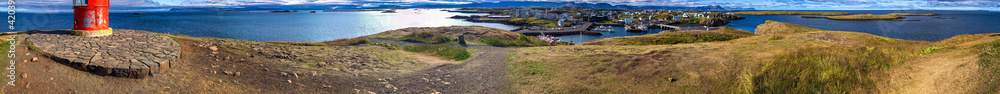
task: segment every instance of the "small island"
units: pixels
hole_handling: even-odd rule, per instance
[[[894,15],[882,15],[864,14],[859,14],[857,15],[851,15],[833,16],[827,16],[826,19],[835,20],[893,20],[906,18]]]
[[[934,16],[939,14],[925,13],[927,14],[919,14],[903,13],[891,13],[886,15],[902,16]]]
[[[794,11],[742,11],[738,12],[729,12],[736,15],[847,15],[852,13],[842,12],[812,12]]]

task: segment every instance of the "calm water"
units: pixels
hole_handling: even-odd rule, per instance
[[[927,13],[942,14],[935,16],[903,16],[908,20],[921,20],[919,21],[839,21],[823,19],[807,18],[800,18],[804,15],[740,15],[747,19],[735,20],[725,26],[748,31],[753,32],[758,25],[762,24],[767,20],[771,20],[801,25],[808,27],[826,30],[863,32],[886,37],[911,40],[937,41],[949,38],[956,35],[967,34],[994,33],[1000,33],[1000,12],[961,11],[914,11],[892,10],[866,10],[862,11],[822,11],[825,12],[847,12],[857,14],[877,14],[900,13],[915,13],[922,14]],[[602,38],[648,34],[646,33],[627,33],[618,32],[614,33],[605,33],[601,36],[579,35],[560,36],[559,38],[576,43]],[[954,17],[957,19],[938,19],[932,17],[940,17],[949,18]],[[619,27],[615,30],[625,30]],[[657,32],[648,32],[651,33],[659,33]]]
[[[243,12],[183,12],[149,13],[145,15],[133,15],[129,13],[113,13],[110,22],[113,29],[134,29],[202,37],[214,37],[240,39],[244,39],[256,41],[305,41],[314,42],[356,37],[378,33],[384,31],[409,27],[432,27],[458,25],[475,25],[506,29],[514,29],[518,27],[492,23],[475,23],[446,18],[455,15],[485,15],[483,14],[455,13],[444,12],[437,9],[428,10],[400,10],[396,13],[381,13],[377,11],[355,12],[323,12],[311,13],[304,11],[293,13]],[[1000,13],[994,12],[960,11],[837,11],[859,14],[916,13],[928,13],[943,14],[936,16],[906,16],[908,20],[921,20],[919,21],[837,21],[822,19],[801,18],[800,15],[772,15],[764,16],[742,15],[748,19],[736,20],[726,26],[753,32],[757,25],[761,24],[768,20],[773,20],[827,30],[864,32],[884,36],[901,39],[935,41],[962,34],[995,33],[1000,32]],[[35,14],[19,13],[17,18],[16,31],[22,31],[34,29],[45,30],[71,28],[72,22],[71,14]],[[648,32],[623,32],[624,28],[616,26],[616,32],[606,32],[601,36],[578,35],[560,36],[561,39],[578,43],[601,38],[641,35],[661,32],[661,30],[652,30]],[[937,19],[931,17],[942,17],[949,18],[954,17],[957,19]]]
[[[580,44],[580,43],[592,40],[603,38],[617,37],[626,36],[632,36],[650,34],[658,33],[664,31],[660,29],[650,29],[646,31],[648,32],[626,32],[626,28],[622,27],[612,27],[615,32],[606,32],[596,31],[594,32],[599,32],[603,34],[599,36],[585,35],[572,35],[558,36],[558,38],[564,41],[568,42],[572,42],[576,44]]]
[[[949,38],[956,35],[967,34],[992,33],[1000,33],[1000,12],[961,11],[912,11],[890,10],[869,10],[867,11],[832,11],[835,12],[847,12],[857,14],[877,14],[900,13],[915,13],[922,14],[927,13],[942,14],[935,16],[903,16],[908,20],[921,20],[919,21],[839,21],[823,19],[807,18],[801,18],[801,15],[740,15],[748,19],[736,20],[726,26],[753,32],[758,24],[762,24],[767,20],[771,20],[801,25],[808,27],[826,30],[863,32],[883,36],[894,38],[912,40],[937,41]],[[938,19],[932,17],[940,17],[949,18],[954,17],[957,19]]]
[[[399,10],[395,13],[380,13],[380,11],[350,12],[325,12],[309,13],[309,11],[302,11],[294,13],[243,12],[181,12],[149,13],[145,15],[133,15],[129,13],[111,13],[110,28],[119,29],[132,29],[175,34],[180,34],[201,37],[212,37],[242,39],[257,41],[305,41],[314,42],[356,37],[374,34],[384,31],[410,27],[433,27],[459,25],[474,25],[491,27],[511,30],[518,27],[492,23],[476,23],[446,18],[455,15],[486,15],[484,14],[454,13],[443,12],[438,9],[428,10]],[[67,13],[61,14],[36,14],[18,13],[16,31],[24,31],[34,29],[43,30],[72,28],[72,15]]]

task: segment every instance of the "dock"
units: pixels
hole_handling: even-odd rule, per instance
[[[669,25],[663,24],[656,24],[648,26],[650,28],[657,28],[664,29],[677,30],[681,29],[681,27]]]

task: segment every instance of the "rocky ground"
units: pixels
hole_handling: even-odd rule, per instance
[[[471,46],[475,56],[468,60],[460,61],[446,60],[431,56],[399,50],[391,50],[379,45],[366,44],[351,46],[306,46],[278,44],[230,39],[208,38],[168,35],[180,44],[181,56],[173,67],[156,76],[137,79],[133,78],[95,75],[85,71],[77,70],[69,65],[59,63],[30,50],[24,42],[18,41],[15,60],[28,62],[16,64],[18,70],[15,86],[4,86],[4,93],[180,93],[328,93],[349,94],[358,93],[362,94],[377,93],[501,93],[506,77],[503,63],[510,48],[486,46]],[[391,44],[406,45],[420,44],[390,40],[382,40]]]

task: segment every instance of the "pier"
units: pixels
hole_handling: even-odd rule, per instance
[[[648,28],[658,28],[662,29],[675,30],[680,30],[681,28],[681,27],[669,25],[663,24],[656,24],[648,26]]]

